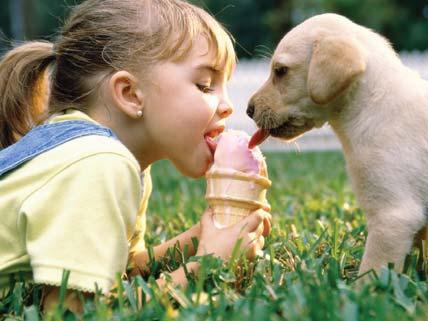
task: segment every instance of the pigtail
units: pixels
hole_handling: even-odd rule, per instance
[[[51,62],[55,60],[55,56],[52,43],[44,42],[28,42],[13,49],[7,53],[0,61],[0,149],[8,146],[16,142],[19,138],[27,133],[34,125],[38,123],[45,114],[46,106],[48,99],[48,90],[46,68]]]

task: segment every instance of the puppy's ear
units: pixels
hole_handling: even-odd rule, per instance
[[[311,99],[318,104],[326,104],[332,100],[340,94],[353,82],[356,77],[364,72],[366,68],[366,64],[361,49],[354,39],[341,36],[326,36],[314,43],[311,60],[310,60],[308,76],[308,89]]]

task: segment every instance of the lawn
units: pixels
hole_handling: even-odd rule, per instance
[[[281,320],[383,320],[426,320],[428,315],[428,282],[420,279],[415,268],[419,252],[414,251],[409,255],[404,275],[386,269],[377,275],[371,273],[365,282],[355,282],[366,235],[364,215],[356,203],[346,174],[343,156],[338,152],[294,153],[266,153],[270,178],[273,184],[267,195],[272,207],[273,227],[271,235],[267,238],[263,256],[250,263],[239,264],[239,258],[227,263],[211,258],[198,258],[203,266],[197,276],[189,275],[190,285],[186,291],[174,289],[162,291],[155,287],[153,280],[163,270],[173,269],[189,259],[185,253],[180,253],[181,260],[174,259],[177,253],[171,251],[168,257],[159,262],[151,262],[152,271],[150,275],[123,282],[117,289],[115,297],[107,298],[97,297],[85,305],[85,320]],[[203,198],[205,186],[203,180],[192,180],[184,178],[167,162],[159,162],[152,167],[154,190],[148,212],[147,244],[154,245],[183,231],[197,222],[206,205]],[[38,289],[17,283],[12,295],[0,305],[0,311],[8,315],[9,320],[40,320],[37,305],[40,299]],[[59,306],[57,313],[45,318],[51,320],[75,320],[71,314],[64,313]],[[146,303],[141,303],[139,297],[144,299],[148,296],[152,298]]]

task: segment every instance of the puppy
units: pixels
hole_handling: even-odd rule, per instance
[[[287,33],[277,47],[272,58],[270,75],[268,79],[250,100],[246,113],[252,117],[260,129],[253,136],[251,145],[256,145],[269,135],[287,140],[293,139],[314,127],[320,127],[326,123],[330,124],[342,145],[353,190],[360,205],[364,211],[368,222],[368,236],[359,272],[361,274],[372,269],[377,270],[391,261],[397,270],[401,272],[405,257],[411,248],[415,234],[427,223],[428,195],[428,82],[420,78],[417,73],[404,66],[386,39],[370,30],[336,14],[323,14],[308,19]]]

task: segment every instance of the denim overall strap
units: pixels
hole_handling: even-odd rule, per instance
[[[116,135],[108,128],[86,121],[73,120],[55,123],[42,125],[35,127],[29,132],[14,144],[0,151],[0,176],[12,170],[35,157],[66,142],[79,137],[93,135],[97,135],[109,137],[117,139]]]

